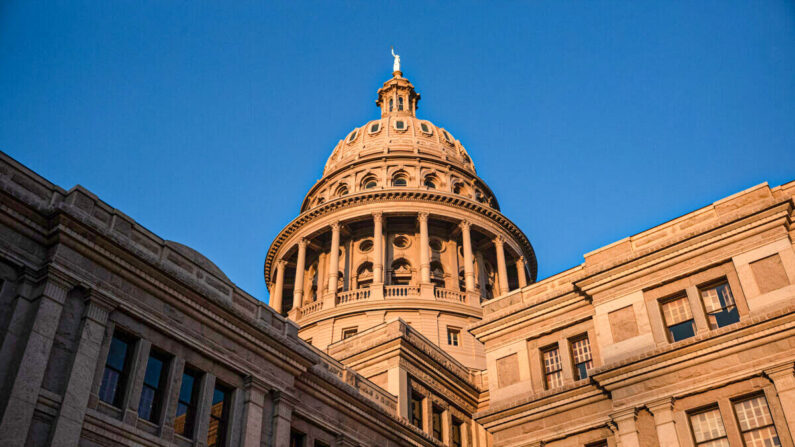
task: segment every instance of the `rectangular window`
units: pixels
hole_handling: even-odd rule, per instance
[[[700,294],[707,316],[710,329],[716,329],[739,321],[739,314],[730,288],[728,282],[724,281],[707,287],[700,288]]]
[[[608,444],[606,440],[601,440],[592,443],[586,444],[586,446],[584,447],[608,447]]]
[[[448,327],[447,330],[447,337],[448,345],[453,346],[459,346],[459,343],[460,329]]]
[[[186,366],[183,373],[174,424],[174,429],[176,433],[189,438],[193,438],[194,425],[201,377],[201,373]]]
[[[210,410],[210,418],[207,443],[207,447],[223,447],[225,444],[229,415],[231,390],[221,384],[216,382],[212,398],[212,402]]]
[[[667,328],[669,341],[674,342],[686,339],[695,336],[695,330],[693,318],[687,296],[680,296],[675,298],[666,300],[660,303],[665,325]]]
[[[115,331],[111,341],[107,359],[99,392],[99,398],[103,401],[116,407],[121,407],[125,389],[127,384],[133,351],[134,339],[128,335]]]
[[[156,423],[159,421],[163,394],[165,389],[167,372],[168,356],[153,349],[150,353],[147,363],[141,395],[138,408],[138,414],[140,418]]]
[[[305,435],[302,433],[294,431],[291,431],[290,438],[290,442],[289,447],[305,447]]]
[[[570,340],[572,357],[574,365],[574,372],[575,380],[580,380],[588,377],[588,370],[592,368],[593,364],[589,340],[586,335]]]
[[[422,429],[422,424],[423,415],[422,404],[423,396],[416,393],[411,393],[411,423],[418,428]]]
[[[750,447],[766,447],[781,446],[766,399],[763,395],[758,395],[753,397],[734,402],[734,409],[745,446]]]
[[[463,422],[454,418],[452,420],[452,428],[451,439],[453,447],[462,447],[462,438]]]
[[[358,332],[356,327],[352,328],[342,329],[342,340],[352,337],[358,333],[356,332]]]
[[[442,438],[442,416],[443,410],[435,406],[432,409],[432,434],[434,439],[441,440]]]
[[[697,446],[716,447],[729,447],[726,431],[718,407],[712,407],[711,408],[695,413],[689,415],[690,422],[694,439]]]
[[[562,386],[563,382],[562,368],[562,364],[559,350],[557,345],[542,350],[542,355],[544,367],[546,389],[550,389]]]

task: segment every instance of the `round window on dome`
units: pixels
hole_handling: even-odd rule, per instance
[[[394,125],[396,130],[404,130],[406,129],[406,125],[405,121],[401,120],[398,120],[397,122],[396,120]]]
[[[427,123],[423,122],[419,124],[422,132],[428,135],[432,135],[432,131],[430,127]]]
[[[365,253],[370,252],[373,248],[373,242],[371,239],[367,239],[360,242],[359,247],[360,252]]]
[[[369,129],[369,133],[372,134],[376,133],[380,131],[380,122],[378,122],[372,124]]]
[[[371,180],[367,180],[364,184],[364,189],[373,189],[377,187],[377,182],[373,179],[369,179]]]
[[[350,134],[347,140],[348,143],[351,143],[356,140],[356,139],[358,135],[358,129],[356,129]]]
[[[393,240],[393,245],[398,248],[402,249],[406,248],[410,246],[410,240],[407,236],[403,235],[397,235]]]

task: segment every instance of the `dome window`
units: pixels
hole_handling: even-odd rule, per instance
[[[433,175],[428,175],[430,176],[425,177],[423,184],[426,187],[430,189],[436,189],[438,181],[437,180]]]
[[[381,128],[380,126],[380,122],[376,122],[371,125],[369,129],[369,133],[372,134],[379,132]]]
[[[371,177],[364,180],[363,185],[363,189],[367,190],[376,188],[377,187],[377,183],[376,179]]]
[[[432,131],[430,127],[427,123],[423,122],[419,124],[422,132],[428,135],[432,135]]]
[[[447,131],[442,131],[443,134],[445,139],[447,142],[452,144],[453,142],[451,138],[451,137]]]
[[[356,139],[358,135],[358,129],[356,129],[350,134],[347,140],[348,143],[351,143],[356,140]]]
[[[400,249],[404,249],[409,247],[410,245],[410,241],[408,237],[404,235],[397,235],[393,240],[393,245],[398,248]]]
[[[464,193],[464,186],[460,183],[456,183],[453,188],[453,192],[456,194],[460,194],[459,195]]]
[[[359,251],[363,253],[367,253],[371,251],[372,250],[374,245],[372,240],[370,239],[366,239],[359,243]]]
[[[394,125],[396,130],[401,130],[401,131],[406,129],[406,125],[405,121],[401,120],[398,120],[397,122],[396,120]]]
[[[398,100],[398,111],[403,111],[404,109],[404,101],[403,97],[399,97]]]
[[[393,110],[394,101],[395,100],[391,99],[389,101],[389,112],[392,112]]]
[[[402,176],[396,176],[393,180],[393,186],[399,187],[403,187],[407,186],[407,181],[406,177]]]
[[[348,188],[346,185],[342,185],[337,189],[336,194],[336,196],[339,197],[343,196],[348,194]]]

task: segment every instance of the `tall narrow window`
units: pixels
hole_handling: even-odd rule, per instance
[[[432,410],[432,434],[435,439],[440,440],[442,439],[442,414],[443,410],[433,405]]]
[[[294,431],[291,431],[290,436],[290,442],[289,447],[305,447],[305,442],[306,436],[302,433]]]
[[[398,111],[403,111],[404,109],[404,101],[403,97],[399,97],[398,100]]]
[[[758,395],[751,398],[745,399],[734,403],[734,408],[745,445],[749,447],[763,446],[765,447],[782,446],[779,438],[766,400],[763,395]]]
[[[212,402],[210,410],[210,418],[207,443],[207,447],[223,447],[225,444],[230,408],[229,409],[231,391],[226,387],[218,383],[216,383],[213,393]]]
[[[119,332],[115,332],[112,338],[108,355],[99,392],[99,398],[103,401],[116,407],[121,407],[125,388],[127,384],[134,342],[132,337]]]
[[[452,420],[451,435],[452,447],[462,447],[462,438],[463,422],[457,419],[453,418]]]
[[[661,307],[663,316],[668,333],[669,341],[674,342],[686,339],[695,336],[695,331],[693,318],[687,296],[680,296],[675,298],[669,299],[661,302]]]
[[[571,349],[574,366],[575,380],[580,380],[588,377],[588,370],[593,367],[592,357],[589,340],[586,334],[582,336],[571,340]]]
[[[712,407],[710,408],[690,415],[689,417],[695,442],[697,446],[719,447],[729,447],[726,431],[718,407]]]
[[[393,107],[394,101],[395,100],[391,99],[389,101],[389,110],[390,112],[393,111]]]
[[[459,343],[460,329],[456,328],[448,327],[447,330],[448,345],[453,346],[459,346]]]
[[[198,398],[201,373],[191,369],[186,366],[183,373],[174,424],[175,433],[189,438],[193,437],[196,409]]]
[[[152,349],[148,358],[138,410],[138,414],[140,418],[156,423],[159,421],[161,410],[162,400],[167,373],[168,356]]]
[[[734,298],[730,288],[728,282],[724,281],[721,283],[701,288],[700,293],[708,319],[710,329],[716,329],[739,321],[739,316]]]
[[[550,389],[562,386],[563,382],[562,369],[562,364],[559,350],[557,345],[542,350],[542,355],[544,367],[545,379],[545,384],[547,389]]]
[[[423,396],[416,393],[412,392],[411,397],[411,423],[418,428],[422,429],[422,423],[423,415],[422,404]]]

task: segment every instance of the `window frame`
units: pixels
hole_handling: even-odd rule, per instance
[[[709,404],[685,412],[687,425],[693,445],[696,447],[714,442],[725,438],[727,445],[729,441],[729,431],[726,426],[726,421],[724,421],[720,406],[717,402]],[[717,412],[718,418],[723,429],[723,435],[707,439],[700,442],[697,440],[695,428],[693,421],[693,417],[713,411]]]
[[[588,371],[593,368],[593,351],[590,344],[590,340],[587,332],[586,332],[568,339],[568,342],[572,367],[573,376],[575,381],[587,379],[589,376]],[[589,357],[587,361],[577,363],[574,347],[575,343],[581,342],[584,341],[587,343],[587,349]],[[591,364],[586,367],[582,377],[578,366],[583,364]]]
[[[564,379],[563,364],[563,360],[561,354],[559,343],[554,343],[539,349],[544,382],[544,388],[547,390],[555,389],[563,386]],[[556,370],[548,371],[546,365],[547,365],[545,355],[557,351],[557,365],[560,367]],[[552,376],[559,377],[559,383],[553,386],[550,382]]]
[[[354,336],[358,334],[358,326],[353,326],[355,327],[351,327],[343,328],[341,331],[341,340],[345,340]]]
[[[175,434],[190,439],[194,439],[195,435],[196,421],[196,414],[198,407],[199,394],[201,387],[201,383],[204,378],[204,372],[198,369],[192,367],[186,364],[183,370],[180,382],[180,386],[177,398],[177,405],[175,411],[175,421],[178,416],[180,408],[180,404],[184,405],[186,409],[185,414],[185,420],[183,433],[176,432],[176,424],[174,424]],[[184,380],[186,374],[193,378],[190,397],[190,401],[186,402],[182,400],[182,392],[185,381]]]
[[[171,368],[173,357],[169,354],[156,348],[152,347],[147,360],[144,373],[144,379],[139,400],[138,411],[138,417],[159,425],[163,411],[162,405],[167,389],[168,376]],[[162,363],[162,368],[161,368],[157,386],[153,387],[145,382],[149,367],[152,357]],[[152,390],[152,402],[149,417],[141,414],[143,400],[145,391],[148,389]]]
[[[436,405],[431,405],[431,436],[435,439],[441,441],[443,436],[443,419],[444,409]]]
[[[130,382],[130,371],[137,346],[139,342],[138,338],[122,330],[115,328],[112,336],[109,349],[107,354],[99,391],[99,400],[106,404],[118,409],[122,409],[124,405],[125,395]],[[126,345],[122,367],[121,371],[109,364],[114,339],[118,340]],[[103,389],[106,385],[106,374],[109,369],[117,375],[116,385],[113,391],[113,396],[112,401],[108,401],[103,398]]]
[[[231,404],[233,388],[226,385],[216,379],[213,389],[210,405],[207,446],[210,447],[225,447],[227,443],[230,416],[231,410],[230,406]],[[213,411],[216,392],[220,392],[223,396],[221,402],[222,406],[220,416],[216,416]],[[212,433],[213,422],[217,422],[216,437],[216,444],[210,444],[210,437]]]
[[[700,304],[704,312],[709,330],[714,330],[736,323],[740,321],[740,316],[739,307],[730,283],[727,277],[723,277],[697,286],[697,290]],[[719,311],[708,311],[705,301],[704,292],[709,290],[713,290],[725,285],[733,304],[721,307]],[[731,307],[736,316],[736,320],[722,325],[719,324],[716,316],[715,320],[715,327],[713,327],[711,316],[724,312]]]
[[[685,291],[680,292],[658,300],[658,304],[663,325],[666,332],[666,337],[669,343],[674,343],[695,337],[697,333],[697,328],[694,314],[689,297]],[[669,324],[665,316],[665,305],[681,300],[683,300],[689,313],[690,318],[676,323]],[[679,339],[675,339],[674,332],[671,328],[674,327],[679,327],[689,322],[692,331],[692,335]]]
[[[461,328],[453,326],[447,326],[447,336],[448,346],[459,347],[461,346]]]
[[[782,445],[781,440],[781,436],[777,427],[775,418],[771,409],[770,404],[764,391],[759,391],[749,394],[743,395],[730,399],[731,410],[734,417],[734,421],[741,438],[743,445],[747,445],[745,441],[745,434],[753,432],[761,431],[767,428],[772,428],[775,433],[776,438],[779,440],[779,445]],[[770,423],[765,425],[744,430],[743,430],[740,418],[737,412],[737,405],[746,402],[761,398],[767,410],[768,415],[770,419]]]
[[[423,401],[426,397],[413,390],[412,390],[410,394],[410,415],[409,419],[410,423],[421,430],[422,430],[423,426]]]

